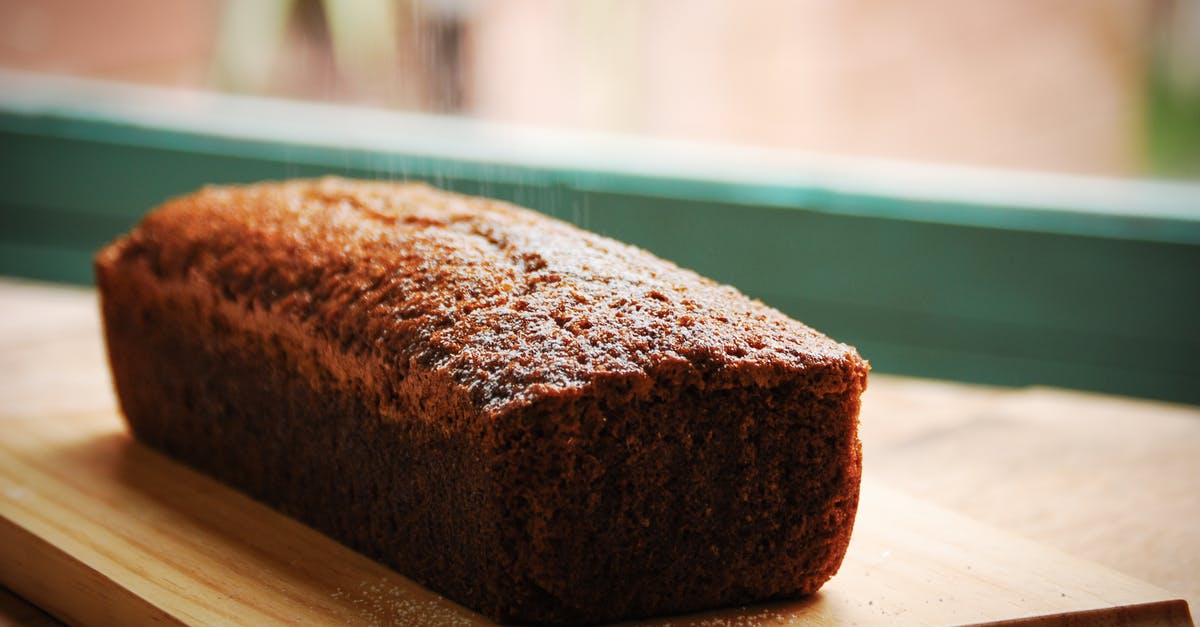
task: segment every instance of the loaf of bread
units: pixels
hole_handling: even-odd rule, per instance
[[[853,350],[736,291],[636,249],[509,204],[437,191],[424,185],[329,179],[208,188],[155,209],[134,231],[97,254],[96,267],[110,361],[122,412],[137,439],[238,488],[448,597],[498,620],[534,623],[592,623],[811,595],[838,570],[847,547],[857,506],[861,465],[856,420],[869,366]]]

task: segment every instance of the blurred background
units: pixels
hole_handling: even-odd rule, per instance
[[[881,2],[814,0],[580,0],[104,0],[0,0],[0,67],[42,72],[299,99],[365,104],[403,110],[445,112],[529,125],[592,129],[830,153],[1116,176],[1200,177],[1200,6],[1192,0],[1018,0],[978,3],[932,0]]]
[[[738,288],[860,349],[877,371],[1003,385],[1050,385],[1200,404],[1200,136],[1200,0],[1007,0],[998,2],[803,0],[0,0],[0,274],[88,284],[92,255],[164,199],[210,184],[324,175],[425,180],[449,189],[511,200],[641,247]]]

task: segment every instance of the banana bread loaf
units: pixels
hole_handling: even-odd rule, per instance
[[[122,411],[137,439],[246,492],[455,600],[504,622],[595,623],[812,594],[837,571],[847,547],[857,505],[861,466],[856,417],[869,366],[853,350],[735,291],[634,248],[509,204],[442,192],[423,185],[326,179],[211,188],[166,203],[95,259],[109,356]]]

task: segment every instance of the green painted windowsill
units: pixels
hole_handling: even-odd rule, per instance
[[[424,180],[449,189],[511,200],[638,246],[729,284],[859,348],[878,371],[1012,385],[1043,384],[1200,403],[1200,264],[1200,186],[1179,183],[1122,181],[834,158],[536,129],[517,129],[469,121],[350,108],[169,91],[0,72],[0,273],[83,283],[91,281],[90,255],[163,200],[209,184],[327,175]]]

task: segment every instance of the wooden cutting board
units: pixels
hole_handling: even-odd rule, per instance
[[[269,509],[132,441],[114,411],[32,416],[5,420],[0,438],[0,581],[69,623],[129,625],[151,623],[226,624],[239,623],[486,624],[487,620]],[[805,601],[762,605],[657,621],[669,625],[817,624],[961,624],[1013,620],[1020,624],[1192,625],[1186,602],[1152,585],[995,530],[867,481],[849,555],[839,574],[817,595]]]

